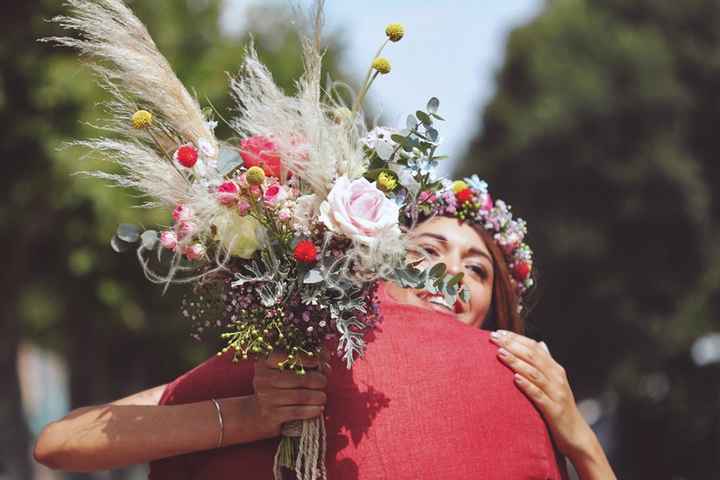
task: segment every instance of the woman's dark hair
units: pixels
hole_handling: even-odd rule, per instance
[[[492,299],[490,308],[481,328],[487,330],[502,329],[525,335],[525,324],[524,319],[518,310],[519,300],[516,290],[511,280],[509,268],[505,259],[503,252],[490,233],[485,230],[481,225],[470,224],[482,239],[492,256],[494,273],[493,278]]]

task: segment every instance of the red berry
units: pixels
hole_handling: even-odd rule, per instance
[[[317,249],[311,240],[301,240],[296,246],[294,250],[294,257],[298,262],[305,263],[313,263],[317,261]]]
[[[175,158],[183,167],[190,168],[194,166],[198,159],[198,150],[192,145],[183,145],[178,148],[175,153]]]
[[[467,202],[469,202],[473,200],[473,193],[471,189],[470,188],[466,188],[466,189],[460,191],[460,192],[456,193],[456,198],[457,200],[461,205]]]
[[[523,261],[520,261],[515,263],[513,270],[514,277],[519,281],[523,281],[528,278],[531,271],[531,267],[528,263]]]

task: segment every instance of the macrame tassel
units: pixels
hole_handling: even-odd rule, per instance
[[[327,480],[327,475],[325,463],[326,449],[326,434],[324,418],[321,416],[313,419],[289,422],[283,425],[282,437],[275,456],[274,467],[274,474],[275,480],[283,480],[283,467],[295,472],[295,480]]]

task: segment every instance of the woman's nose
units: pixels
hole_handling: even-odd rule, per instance
[[[445,264],[447,273],[451,275],[455,275],[459,273],[463,272],[462,261],[458,258],[453,255],[449,255],[442,259]]]

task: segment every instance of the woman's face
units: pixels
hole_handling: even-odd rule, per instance
[[[430,294],[424,290],[396,289],[394,293],[398,300],[405,303],[428,307],[445,312],[454,312],[459,320],[468,325],[480,327],[488,312],[491,304],[494,274],[492,257],[482,238],[472,227],[453,218],[438,216],[421,223],[411,232],[409,248],[411,252],[411,261],[416,261],[418,268],[426,268],[436,263],[444,263],[449,274],[463,273],[462,285],[471,292],[469,303],[464,303],[459,300],[452,306],[446,305],[442,296]]]

